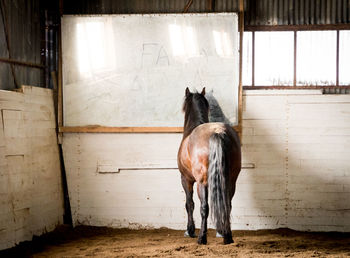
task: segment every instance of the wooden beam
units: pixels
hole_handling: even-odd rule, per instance
[[[242,136],[242,125],[243,105],[243,90],[242,83],[243,85],[242,79],[243,81],[242,74],[243,53],[243,44],[244,24],[244,9],[243,0],[239,0],[239,31],[240,35],[239,40],[239,89],[238,110],[238,131],[237,129],[240,139]]]
[[[65,127],[61,126],[63,127],[59,127],[59,133],[183,133],[183,127],[118,127],[96,126],[79,126]],[[239,128],[240,127],[236,126],[232,128],[236,130],[237,132]]]
[[[44,69],[45,67],[44,65],[28,62],[20,61],[12,59],[6,58],[0,58],[0,62],[2,62],[16,65],[29,67],[41,69]]]
[[[187,4],[185,6],[183,12],[186,13],[187,13],[189,9],[193,2],[193,0],[189,0]]]
[[[215,8],[215,0],[206,0],[206,2],[205,6],[206,12],[214,12]]]
[[[59,132],[62,133],[182,133],[183,131],[183,127],[118,127],[96,126],[74,126],[72,127],[59,127]]]
[[[294,87],[297,86],[297,35],[298,35],[296,31],[294,31],[294,54],[293,52],[294,57],[293,72],[293,85]]]
[[[61,25],[61,20],[60,23],[58,30],[58,81],[57,98],[58,96],[57,103],[57,114],[58,112],[57,118],[58,128],[63,127],[63,92],[62,87],[63,89],[62,82],[62,44]]]
[[[306,31],[313,30],[349,30],[350,28],[350,24],[323,24],[325,25],[317,24],[313,24],[309,25],[247,25],[244,27],[245,31],[299,31],[308,30]]]

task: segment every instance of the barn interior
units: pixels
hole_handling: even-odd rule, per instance
[[[127,0],[53,1],[35,0],[0,0],[0,255],[93,256],[225,256],[240,255],[253,257],[258,255],[327,256],[350,256],[350,224],[350,1],[344,0]],[[213,225],[209,223],[211,238],[207,247],[197,247],[196,242],[183,236],[187,221],[185,199],[177,163],[177,153],[182,137],[182,101],[187,86],[200,91],[202,87],[213,88],[227,122],[232,124],[241,137],[242,167],[232,202],[231,225],[236,244],[223,247],[215,237]],[[138,35],[150,35],[159,17],[167,17],[168,21],[184,19],[186,24],[197,17],[211,18],[212,24],[221,28],[210,33],[213,45],[206,49],[206,40],[195,40],[190,29],[178,33],[176,23],[169,25],[169,47],[148,40],[139,42]],[[142,57],[140,74],[134,77],[120,73],[116,79],[105,66],[124,66],[130,58],[114,48],[117,44],[127,46]],[[195,59],[187,58],[181,69],[176,67],[167,74],[166,70],[182,51],[202,57]],[[200,225],[200,200],[194,194],[196,227]],[[84,241],[70,253],[64,253],[65,244],[80,240]],[[114,22],[119,19],[125,31],[114,33]],[[122,77],[125,82],[124,91],[117,89],[115,81]],[[88,249],[95,238],[100,248]],[[225,17],[232,19],[233,30],[225,22]],[[59,246],[62,253],[54,253],[54,246]],[[138,103],[131,112],[128,105]],[[105,252],[108,246],[115,246],[109,253]],[[209,48],[218,59],[211,58]],[[158,245],[165,240],[164,247]],[[216,105],[215,99],[209,102]]]

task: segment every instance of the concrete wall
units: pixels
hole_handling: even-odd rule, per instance
[[[254,164],[255,168],[244,168],[238,180],[236,195],[233,200],[232,229],[254,229],[288,227],[299,230],[332,231],[350,231],[350,115],[350,95],[322,95],[320,91],[281,91],[270,90],[266,91],[247,91],[244,95],[243,140],[243,164]],[[144,227],[166,227],[185,230],[186,225],[185,196],[182,189],[176,163],[177,150],[181,139],[181,134],[65,134],[63,140],[64,155],[74,224],[137,228]],[[198,197],[196,197],[195,219],[198,227],[200,222]]]
[[[54,229],[56,225],[62,223],[63,211],[61,176],[57,140],[55,128],[55,119],[52,94],[51,90],[36,87],[24,86],[21,92],[0,91],[0,210],[0,250],[11,247],[22,241],[31,240],[33,235],[38,235]]]

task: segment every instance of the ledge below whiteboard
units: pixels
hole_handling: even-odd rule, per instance
[[[182,133],[183,131],[183,127],[117,127],[95,126],[80,126],[74,127],[59,127],[59,133]],[[238,126],[232,127],[236,130],[238,130]]]

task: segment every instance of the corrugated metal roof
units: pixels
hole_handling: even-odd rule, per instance
[[[294,25],[325,24],[350,23],[350,0],[244,0],[245,12],[245,25]],[[121,0],[117,1],[109,0],[90,0],[88,1],[80,0],[74,1],[64,1],[64,14],[97,14],[144,13],[182,13],[189,0]],[[239,9],[239,0],[214,0],[214,12],[237,12]],[[188,12],[208,12],[207,0],[193,0]]]
[[[180,13],[184,11],[185,7],[190,1],[188,0],[121,0],[117,1],[109,0],[90,0],[88,1],[80,0],[74,1],[64,1],[64,14],[117,14],[128,13],[126,14],[135,13]],[[223,0],[217,0],[214,5],[215,7],[214,11],[219,12],[238,12],[239,0],[233,0],[229,1]],[[203,0],[193,0],[187,12],[207,12],[209,7],[207,1]],[[247,3],[247,0],[243,1]]]
[[[350,1],[346,0],[262,0],[258,1],[250,1],[246,15],[246,25],[299,25],[322,24],[330,24],[349,23],[350,21],[349,13]]]

